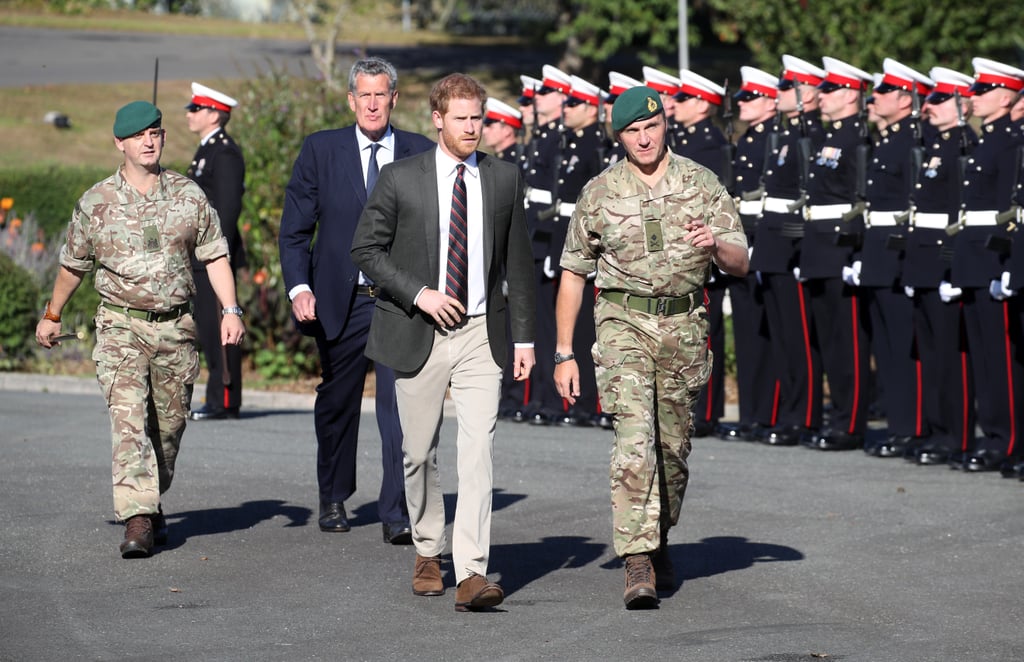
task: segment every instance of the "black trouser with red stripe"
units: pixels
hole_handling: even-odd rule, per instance
[[[858,288],[848,286],[839,278],[809,279],[804,286],[808,296],[815,335],[821,351],[822,364],[828,380],[832,410],[831,428],[836,432],[863,435],[866,429],[870,347],[863,319],[862,308]]]
[[[930,432],[927,444],[954,452],[968,452],[974,448],[975,409],[974,404],[974,384],[962,319],[962,306],[960,300],[946,303],[941,300],[937,289],[916,288],[914,299],[914,330],[918,355],[921,364],[922,400],[924,418]]]
[[[757,424],[768,427],[775,425],[777,421],[780,386],[772,350],[772,340],[766,314],[762,290],[753,272],[746,277],[732,281],[728,288],[732,309],[739,408],[739,424],[744,425]]]
[[[813,334],[813,324],[803,285],[790,273],[762,273],[762,288],[765,310],[780,383],[780,394],[777,423],[781,426],[798,426],[810,429],[820,429],[822,421],[822,373],[820,352]]]
[[[206,393],[206,406],[210,411],[238,410],[242,402],[242,351],[239,345],[223,345],[221,341],[221,306],[211,284],[206,269],[193,271],[196,288],[194,311],[198,339],[208,367],[208,373]]]
[[[716,283],[706,287],[705,292],[707,299],[706,307],[709,319],[709,342],[713,357],[711,376],[706,384],[701,388],[694,410],[694,423],[715,424],[724,416],[725,396],[724,386],[725,370],[725,335],[723,309],[723,302],[726,289],[724,285]]]
[[[983,433],[977,440],[976,449],[998,451],[1014,456],[1021,456],[1021,437],[1024,396],[1024,369],[1019,355],[1021,340],[1020,316],[1015,314],[1017,302],[993,300],[987,289],[963,287],[964,318],[977,396],[977,421]]]
[[[887,417],[889,435],[919,437],[927,434],[922,411],[920,365],[914,353],[913,302],[905,293],[902,286],[893,285],[888,287],[861,287],[860,291],[864,297],[870,320],[870,346],[875,359],[877,377],[883,384],[881,391]]]

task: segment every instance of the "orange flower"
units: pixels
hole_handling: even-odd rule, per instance
[[[253,282],[257,285],[261,285],[265,283],[267,276],[265,269],[261,269],[255,273],[253,277]]]
[[[31,244],[31,251],[36,254],[40,254],[44,252],[45,248],[45,243],[38,241]]]
[[[0,198],[0,209],[6,211],[10,210],[13,206],[13,198],[9,197]]]
[[[245,223],[242,227],[243,232],[248,233],[251,231],[251,224],[249,223]]]
[[[22,223],[22,219],[17,217],[12,219],[10,224],[11,230],[15,230],[21,227]]]

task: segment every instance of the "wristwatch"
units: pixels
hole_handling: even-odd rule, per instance
[[[569,361],[574,360],[574,353],[564,354],[558,353],[560,352],[555,352],[554,357],[554,363],[557,365]]]
[[[241,317],[244,312],[242,308],[236,305],[237,306],[230,306],[222,308],[222,315],[233,314]]]

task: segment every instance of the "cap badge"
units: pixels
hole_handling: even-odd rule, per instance
[[[647,99],[647,106],[648,112],[654,113],[657,109],[658,106],[656,101],[652,97],[648,96]]]

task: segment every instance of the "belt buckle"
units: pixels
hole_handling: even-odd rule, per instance
[[[656,310],[656,314],[663,316],[666,315],[667,305],[665,298],[659,298],[657,301]]]
[[[373,298],[377,298],[380,291],[378,286],[374,285],[369,285],[367,289],[369,296]]]

